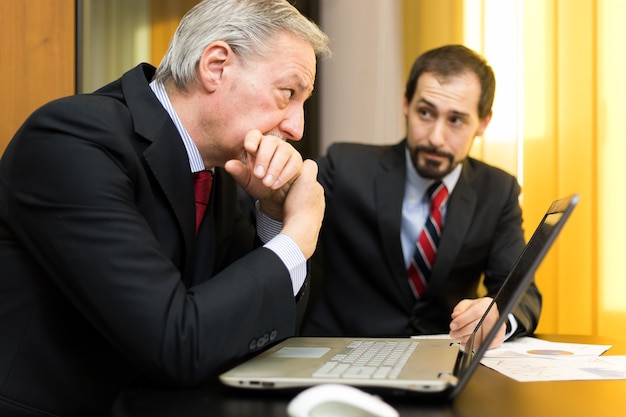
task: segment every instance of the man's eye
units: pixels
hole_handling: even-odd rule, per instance
[[[425,118],[430,116],[431,114],[431,112],[427,109],[418,109],[418,114],[423,117]]]
[[[295,93],[296,92],[292,89],[284,89],[283,91],[286,97],[289,98],[293,97],[293,96]]]

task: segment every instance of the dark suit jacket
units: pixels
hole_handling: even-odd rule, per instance
[[[144,63],[95,93],[60,99],[37,110],[18,131],[0,161],[0,415],[38,415],[37,411],[66,416],[107,415],[116,394],[134,377],[142,376],[169,384],[189,386],[217,373],[233,362],[295,332],[296,307],[288,270],[271,250],[255,247],[255,229],[239,213],[234,180],[221,169],[217,169],[209,209],[196,240],[193,185],[187,155],[175,126],[148,86],[155,69]]]
[[[390,146],[378,146],[354,144],[335,144],[329,148],[327,156],[319,159],[319,180],[325,188],[327,206],[318,249],[313,259],[311,308],[303,325],[304,335],[393,336],[449,332],[450,315],[454,306],[463,298],[476,298],[482,273],[489,296],[494,296],[524,247],[521,209],[518,202],[520,188],[515,178],[501,170],[470,158],[463,163],[462,173],[448,201],[445,223],[427,294],[417,304],[410,289],[400,241],[401,215],[406,173],[405,153],[406,141]],[[521,326],[520,332],[524,334],[534,331],[541,309],[541,296],[534,283],[514,312]]]

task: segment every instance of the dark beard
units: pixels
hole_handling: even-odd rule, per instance
[[[439,151],[440,150],[425,146],[418,146],[411,151],[411,158],[414,166],[417,172],[421,177],[429,179],[441,179],[450,173],[455,167],[454,160],[454,156],[448,153]],[[427,160],[424,164],[420,165],[418,162],[418,157],[420,152],[432,153],[445,158],[449,160],[448,168],[444,170],[440,170],[441,162],[436,162]]]

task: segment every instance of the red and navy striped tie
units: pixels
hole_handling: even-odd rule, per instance
[[[437,251],[442,228],[442,208],[448,197],[448,191],[445,185],[441,182],[436,182],[428,188],[427,193],[430,199],[430,214],[420,235],[416,243],[416,250],[408,268],[409,282],[417,299],[420,298],[425,292]]]

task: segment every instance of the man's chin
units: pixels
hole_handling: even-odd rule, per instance
[[[433,179],[441,179],[447,175],[450,171],[447,164],[430,164],[421,164],[417,166],[417,171],[420,176],[424,178]]]

